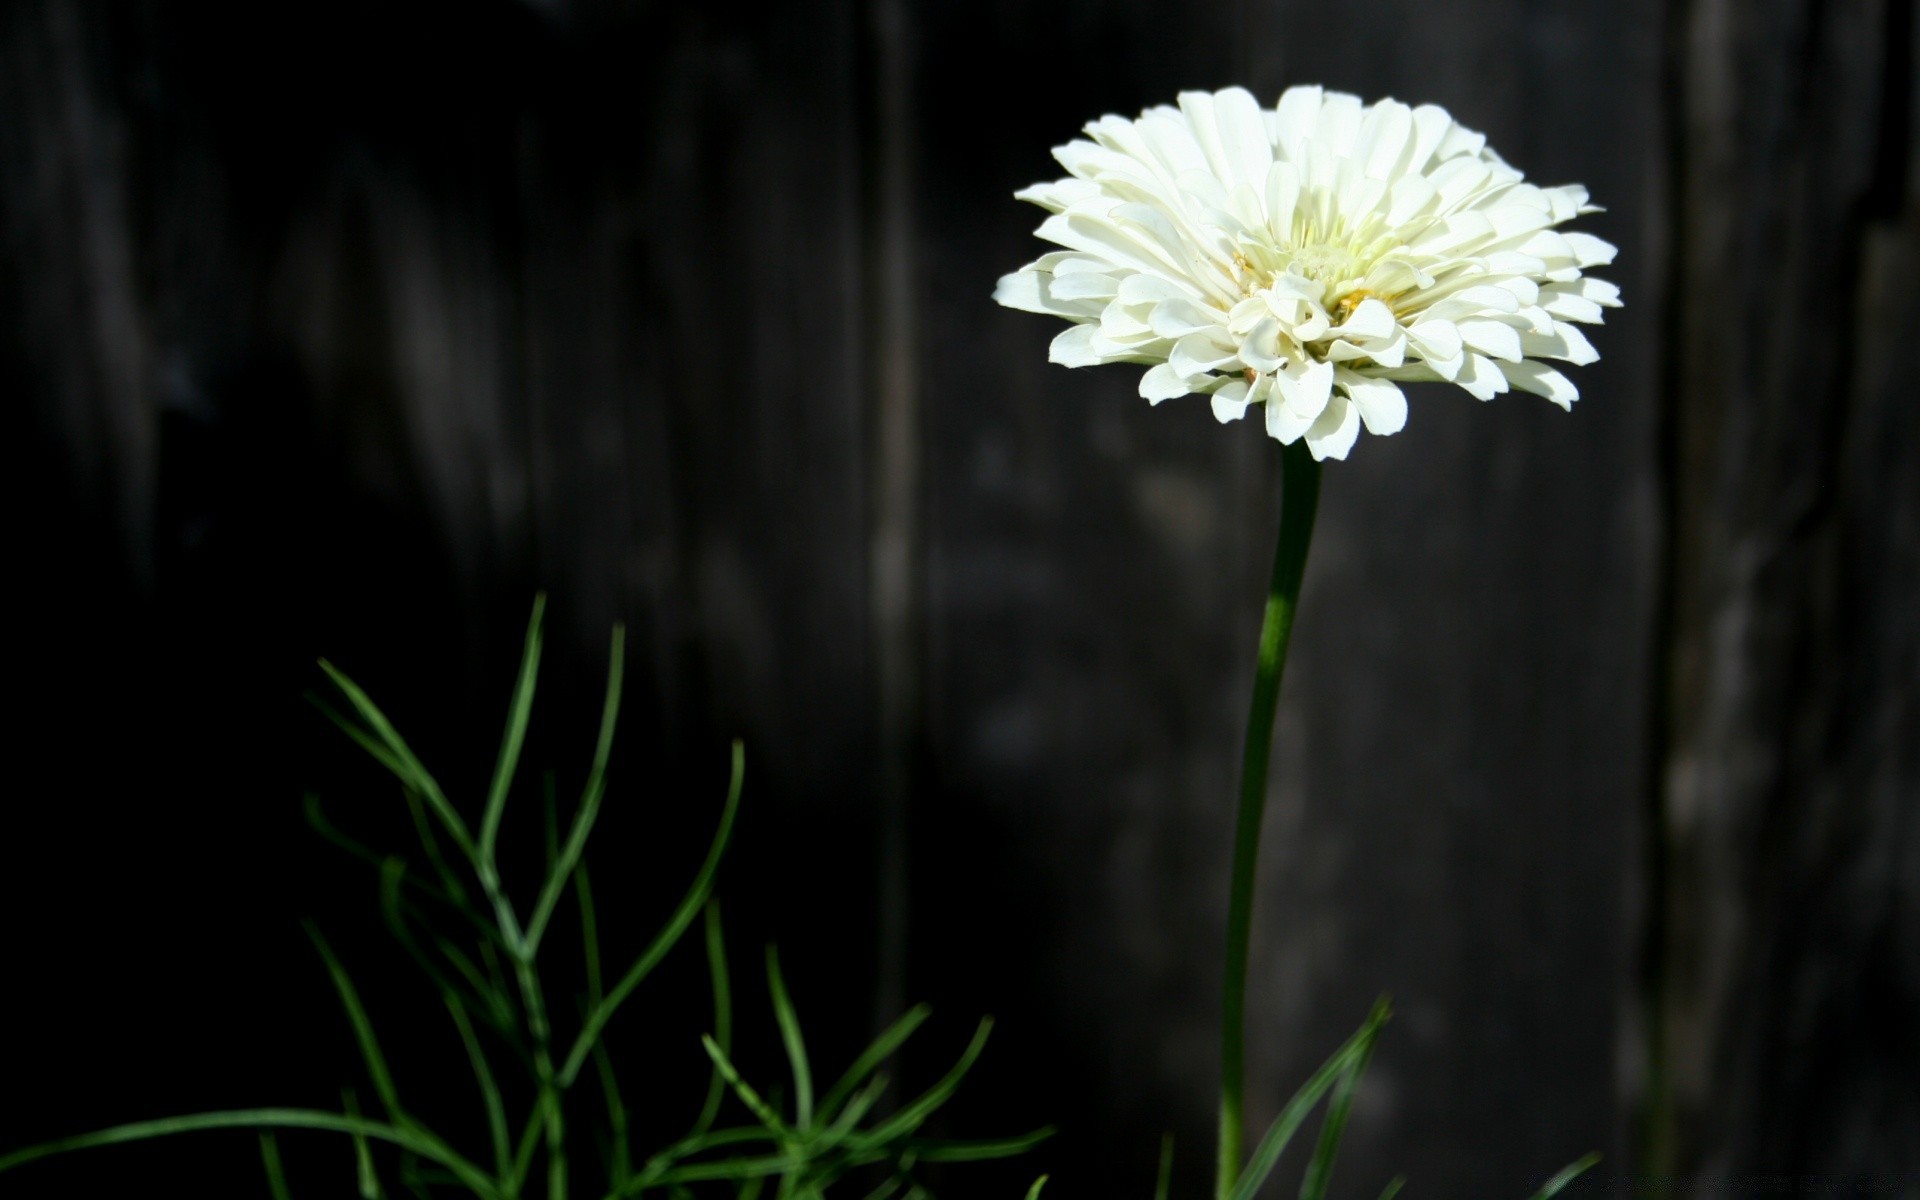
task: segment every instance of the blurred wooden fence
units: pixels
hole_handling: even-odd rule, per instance
[[[818,957],[819,1004],[855,1028],[905,995],[1002,1015],[1004,1064],[981,1083],[980,1120],[1066,1120],[1052,1163],[1062,1195],[1146,1195],[1161,1128],[1180,1135],[1182,1192],[1202,1194],[1234,760],[1277,495],[1275,447],[1187,402],[1148,410],[1130,372],[1048,367],[1048,322],[992,305],[993,279],[1038,252],[1014,188],[1057,174],[1046,151],[1090,118],[1237,81],[1268,98],[1295,81],[1443,104],[1539,181],[1588,183],[1625,292],[1572,417],[1523,396],[1416,395],[1408,429],[1331,468],[1283,710],[1254,966],[1252,1090],[1267,1114],[1386,990],[1399,1010],[1354,1124],[1346,1187],[1407,1173],[1420,1196],[1523,1195],[1551,1168],[1599,1147],[1615,1183],[1663,1195],[1873,1174],[1920,1193],[1920,405],[1904,359],[1919,331],[1913,10],[1906,0],[1369,4],[840,0],[768,6],[550,1],[238,8],[19,0],[0,16],[0,342],[23,591],[38,613],[26,680],[48,697],[26,738],[77,757],[150,711],[102,694],[143,640],[188,642],[230,680],[297,691],[316,652],[394,676],[446,666],[489,704],[532,587],[550,588],[580,680],[614,619],[634,630],[635,756],[656,781],[706,780],[720,738],[747,737],[768,836],[729,886],[794,952]],[[33,925],[13,1026],[75,1038],[68,991],[106,974],[48,975],[65,910],[40,846],[119,819],[148,842],[88,876],[110,892],[210,870],[231,844],[136,814],[135,767],[105,762],[15,826],[4,899]],[[103,954],[140,940],[102,915]],[[138,1114],[74,1105],[74,1120]]]

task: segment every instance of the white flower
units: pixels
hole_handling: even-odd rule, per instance
[[[1594,209],[1583,186],[1537,188],[1443,110],[1295,86],[1267,111],[1244,89],[1188,93],[1133,120],[1105,115],[1053,154],[1071,176],[1016,193],[1052,212],[1037,235],[1063,247],[1000,279],[994,297],[1006,306],[1065,317],[1075,324],[1052,342],[1050,360],[1071,367],[1114,362],[1148,363],[1139,392],[1152,403],[1191,393],[1211,393],[1214,413],[1224,423],[1263,403],[1269,435],[1286,444],[1304,436],[1316,459],[1346,457],[1363,423],[1374,435],[1397,432],[1407,416],[1399,381],[1445,380],[1484,400],[1513,386],[1570,408],[1578,390],[1548,359],[1584,365],[1598,356],[1575,323],[1602,321],[1602,307],[1619,305],[1618,288],[1581,272],[1612,261],[1616,248],[1593,236],[1554,228]]]

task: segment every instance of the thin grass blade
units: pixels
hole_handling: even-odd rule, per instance
[[[930,1006],[919,1004],[908,1010],[869,1045],[819,1102],[824,1117],[832,1118],[836,1109],[867,1075],[874,1071],[902,1045],[931,1014]]]
[[[1170,1131],[1163,1135],[1158,1166],[1156,1175],[1155,1200],[1168,1200],[1170,1187],[1174,1147],[1174,1137]]]
[[[490,1141],[493,1152],[496,1175],[504,1179],[511,1172],[511,1145],[503,1098],[484,1050],[466,1013],[463,999],[451,989],[443,989],[443,1000],[455,1025],[468,1057],[486,1112]]]
[[[934,1162],[956,1162],[979,1161],[1016,1156],[1029,1151],[1057,1133],[1056,1127],[1046,1126],[1022,1135],[996,1139],[930,1141],[913,1145],[913,1149],[919,1161]]]
[[[1383,996],[1376,1004],[1365,1027],[1371,1034],[1363,1043],[1350,1069],[1341,1076],[1332,1093],[1318,1144],[1305,1176],[1300,1193],[1302,1200],[1324,1200],[1357,1088],[1367,1068],[1377,1040],[1378,1032],[1390,1012],[1389,1001]]]
[[[384,714],[365,692],[327,660],[321,659],[319,665],[350,702],[359,715],[391,757],[380,759],[405,782],[416,789],[432,808],[444,827],[470,861],[475,859],[475,848],[469,831],[432,776],[407,745]],[[349,724],[346,728],[352,733],[354,728]]]
[[[1532,1198],[1532,1200],[1550,1200],[1582,1174],[1601,1161],[1601,1155],[1597,1153],[1590,1153],[1564,1168],[1548,1180]]]
[[[1046,1175],[1042,1175],[1036,1179],[1026,1194],[1025,1200],[1039,1200],[1043,1189],[1050,1177]]]
[[[286,1180],[276,1141],[273,1135],[264,1133],[259,1136],[260,1152],[272,1200],[292,1200]]]
[[[773,1107],[742,1079],[728,1057],[710,1036],[702,1035],[702,1045],[710,1059],[730,1087],[758,1120],[784,1140],[793,1140],[796,1134]]]
[[[993,1023],[991,1017],[982,1019],[973,1037],[958,1061],[938,1082],[887,1120],[856,1141],[863,1146],[883,1145],[912,1132],[949,1099],[981,1053],[990,1035]]]
[[[604,793],[605,777],[620,706],[623,682],[625,633],[624,626],[616,624],[613,631],[607,682],[595,754],[577,812],[566,842],[543,887],[542,893],[527,927],[527,941],[530,946],[537,946],[565,888],[570,875],[580,861],[587,840],[595,823]]]
[[[352,1025],[363,1059],[376,1092],[390,1119],[403,1126],[412,1125],[399,1102],[396,1090],[370,1021],[351,980],[316,927],[309,922],[304,927],[324,961]]]
[[[1379,1200],[1393,1200],[1405,1186],[1406,1180],[1405,1176],[1395,1176],[1383,1190]]]
[[[776,1019],[795,1085],[795,1126],[803,1131],[811,1128],[813,1116],[813,1082],[797,1014],[792,1004],[779,967],[777,951],[771,944],[766,951],[766,968]]]
[[[731,774],[727,797],[719,825],[707,855],[687,894],[659,933],[606,997],[592,1009],[574,1042],[557,1080],[562,1088],[571,1086],[600,1032],[629,995],[675,945],[708,898],[738,810],[744,774],[743,745],[736,739],[732,747]]]
[[[1297,1092],[1268,1129],[1231,1192],[1231,1200],[1251,1200],[1273,1170],[1291,1138],[1305,1118],[1341,1075],[1349,1069],[1366,1044],[1377,1034],[1378,1024],[1386,1018],[1377,1005],[1374,1014]]]
[[[546,601],[545,592],[537,592],[525,638],[520,668],[510,702],[508,717],[490,786],[479,839],[479,853],[484,860],[492,862],[508,795],[517,767],[530,717],[542,648],[542,622]]]
[[[355,1156],[357,1191],[362,1200],[383,1200],[383,1194],[374,1165],[370,1148],[365,1135],[358,1132],[349,1132]],[[349,1090],[342,1093],[343,1108],[349,1116],[356,1117],[360,1115],[353,1091]]]
[[[714,1038],[724,1053],[732,1054],[732,1013],[730,979],[726,957],[720,905],[718,899],[710,899],[704,907],[705,942],[713,1001]],[[695,1137],[709,1128],[718,1113],[725,1091],[724,1080],[715,1066],[710,1076],[707,1093],[693,1129]]]
[[[500,1194],[490,1179],[429,1134],[386,1122],[318,1110],[267,1108],[210,1112],[116,1126],[86,1134],[32,1146],[0,1156],[0,1173],[57,1154],[111,1145],[132,1143],[185,1133],[223,1129],[313,1129],[352,1134],[397,1145],[446,1167],[460,1178],[462,1184],[487,1200],[497,1200]]]

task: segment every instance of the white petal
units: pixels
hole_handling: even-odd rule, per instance
[[[1304,435],[1315,460],[1330,459],[1344,460],[1358,437],[1360,422],[1357,408],[1343,396],[1335,395],[1330,400],[1326,409]]]
[[[1299,171],[1295,164],[1287,161],[1276,161],[1270,166],[1266,187],[1268,229],[1274,236],[1285,237],[1291,229],[1301,184]]]
[[[1267,315],[1255,325],[1252,330],[1239,342],[1239,359],[1259,372],[1264,373],[1276,371],[1283,365],[1284,360],[1279,353],[1279,341],[1280,323],[1273,315]]]
[[[1023,270],[1000,277],[994,292],[994,299],[1004,306],[1031,312],[1063,316],[1084,321],[1096,315],[1100,307],[1097,303],[1063,300],[1054,295],[1053,286],[1055,277],[1042,271]]]
[[[1119,283],[1112,276],[1087,272],[1077,272],[1065,275],[1055,275],[1049,289],[1054,298],[1064,300],[1108,300],[1115,296]]]
[[[1138,390],[1141,396],[1156,405],[1166,400],[1189,394],[1192,389],[1187,381],[1167,363],[1158,363],[1143,374]]]
[[[1215,94],[1214,118],[1218,126],[1221,152],[1234,173],[1233,184],[1249,186],[1257,192],[1264,190],[1272,157],[1272,150],[1257,100],[1243,88],[1230,88]]]
[[[1277,102],[1276,109],[1278,132],[1276,139],[1277,148],[1287,159],[1298,162],[1300,147],[1314,131],[1323,102],[1323,89],[1318,86],[1296,86],[1286,90]]]
[[[1174,346],[1169,357],[1169,365],[1184,378],[1191,378],[1229,365],[1234,361],[1236,352],[1232,344],[1222,345],[1214,331],[1200,331],[1182,337]]]
[[[1507,380],[1493,359],[1477,353],[1468,352],[1454,381],[1478,399],[1485,401],[1508,389]]]
[[[1463,345],[1459,331],[1453,323],[1440,320],[1425,320],[1413,324],[1408,330],[1408,336],[1422,358],[1431,361],[1446,361],[1460,357]]]
[[[1218,328],[1224,320],[1221,313],[1197,304],[1183,296],[1159,302],[1151,311],[1149,326],[1160,336],[1177,339],[1197,331]]]
[[[1249,388],[1245,380],[1235,380],[1225,385],[1211,397],[1212,409],[1217,421],[1223,424],[1243,417],[1249,402],[1246,398]]]
[[[1104,361],[1102,356],[1094,350],[1093,339],[1099,328],[1089,323],[1071,327],[1054,338],[1049,347],[1049,361],[1069,367],[1096,365]]]
[[[1576,326],[1563,322],[1555,322],[1551,336],[1529,334],[1523,337],[1522,344],[1526,356],[1558,359],[1578,365],[1586,365],[1598,360],[1599,355],[1585,336]]]
[[[1393,381],[1365,376],[1349,370],[1342,370],[1338,372],[1339,383],[1357,407],[1368,432],[1378,435],[1389,435],[1400,431],[1405,425],[1407,409],[1404,393]]]
[[[1574,384],[1561,372],[1545,364],[1530,360],[1519,363],[1501,365],[1501,371],[1515,387],[1544,397],[1568,411],[1579,394]]]
[[[1320,414],[1328,403],[1334,378],[1334,367],[1329,362],[1290,362],[1275,375],[1275,383],[1286,406],[1301,417],[1314,417]]]
[[[1573,249],[1578,266],[1584,269],[1591,266],[1612,263],[1617,253],[1617,247],[1595,236],[1580,232],[1570,232],[1562,235]]]
[[[1335,327],[1329,331],[1330,335],[1366,339],[1382,339],[1390,337],[1396,330],[1397,324],[1390,308],[1380,300],[1370,297],[1361,302],[1342,325]]]
[[[1515,362],[1523,357],[1521,336],[1518,330],[1502,322],[1489,319],[1472,319],[1458,322],[1457,327],[1466,346],[1497,358]]]
[[[1015,198],[1038,205],[1053,212],[1060,212],[1078,202],[1099,195],[1098,185],[1088,181],[1075,178],[1067,178],[1045,183],[1037,183],[1014,193]]]

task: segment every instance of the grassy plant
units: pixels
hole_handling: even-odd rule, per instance
[[[417,1197],[463,1193],[488,1200],[596,1194],[604,1200],[650,1196],[673,1200],[728,1194],[743,1200],[816,1200],[837,1182],[857,1183],[871,1200],[928,1196],[918,1165],[1018,1155],[1048,1135],[1049,1130],[988,1142],[923,1137],[922,1127],[952,1095],[983,1049],[992,1023],[983,1020],[958,1062],[927,1091],[885,1109],[886,1063],[929,1014],[924,1006],[905,1013],[818,1095],[800,1023],[773,950],[767,951],[766,979],[791,1078],[777,1089],[751,1085],[732,1060],[733,1003],[715,879],[738,813],[744,778],[743,748],[734,742],[728,789],[709,848],[680,901],[640,954],[616,973],[606,972],[584,852],[602,805],[622,685],[623,632],[616,626],[595,754],[563,839],[550,798],[545,873],[529,904],[506,889],[496,860],[503,820],[519,771],[541,657],[543,602],[537,598],[501,743],[477,825],[455,805],[371,697],[329,663],[321,664],[345,705],[322,710],[402,784],[427,870],[376,854],[335,829],[310,797],[308,817],[325,837],[379,868],[381,903],[388,927],[432,982],[463,1047],[486,1118],[485,1147],[458,1146],[415,1115],[403,1100],[376,1029],[352,979],[319,930],[307,928],[351,1024],[376,1107],[365,1115],[349,1091],[340,1111],[264,1108],[211,1112],[124,1125],[0,1155],[0,1173],[58,1153],[205,1130],[247,1127],[259,1131],[262,1165],[275,1200],[293,1197],[274,1133],[308,1128],[346,1135],[361,1197],[385,1197],[394,1185]],[[605,1036],[609,1024],[697,921],[702,923],[712,992],[712,1028],[700,1041],[711,1063],[710,1079],[684,1134],[647,1146],[631,1126]],[[558,1026],[548,992],[556,974],[539,954],[569,895],[582,931],[586,993],[572,1029]],[[578,1187],[574,1157],[582,1144],[600,1149],[591,1189]],[[371,1150],[376,1142],[398,1148],[397,1170]],[[503,1064],[526,1077],[507,1089],[497,1071]],[[523,1112],[510,1112],[508,1094],[529,1096]]]

